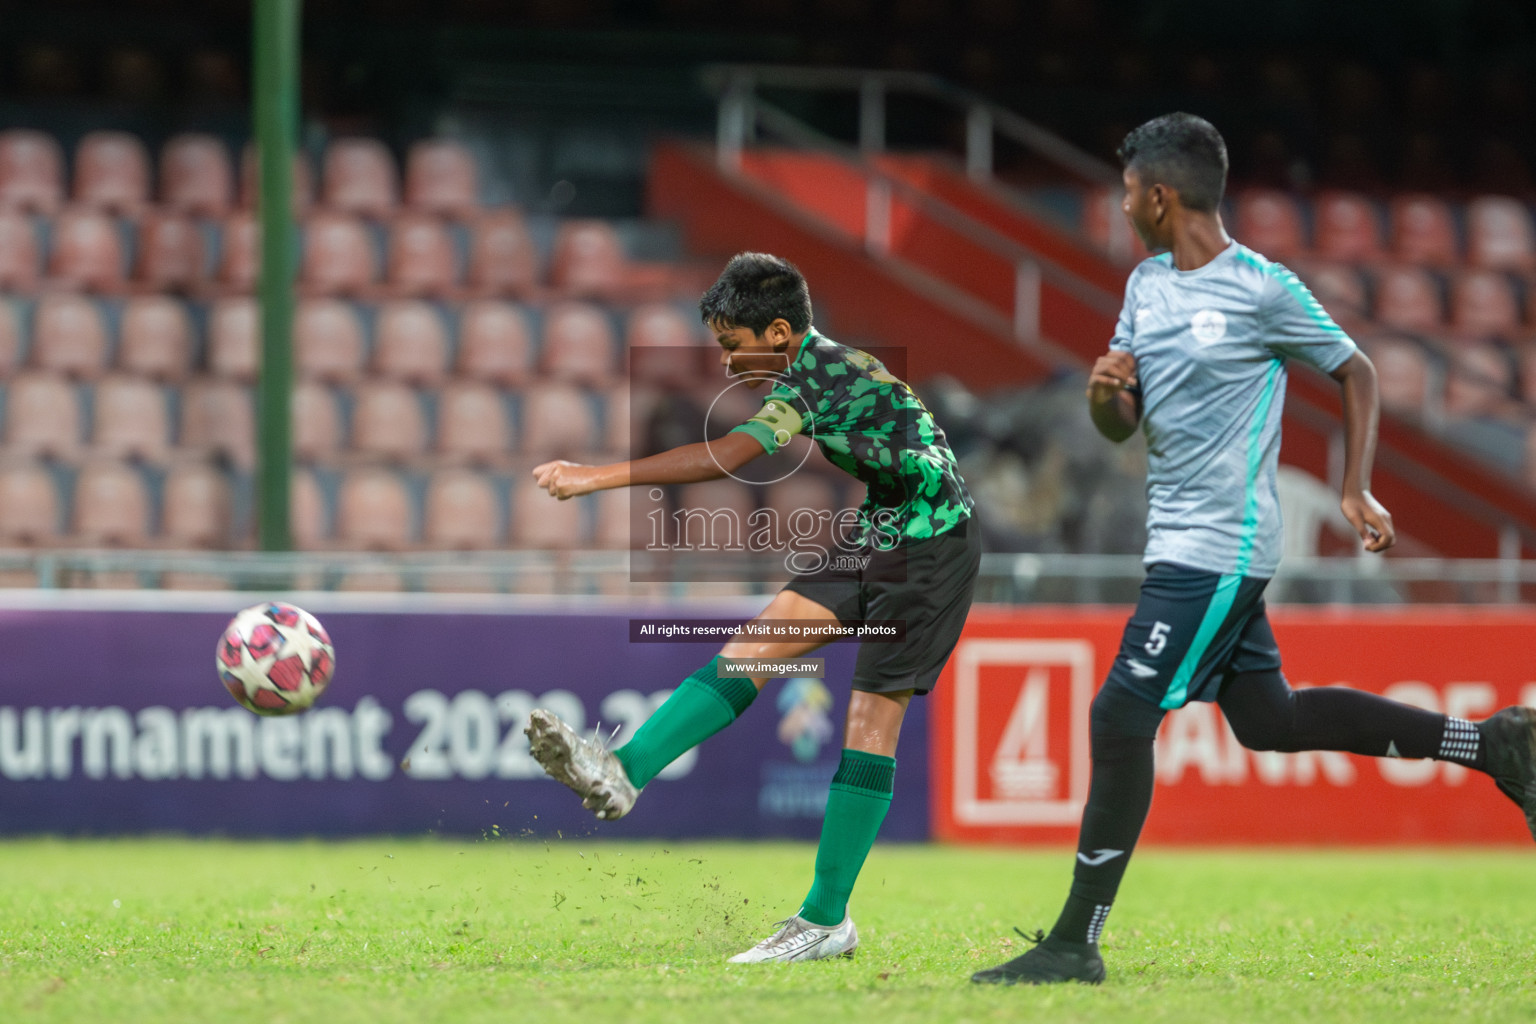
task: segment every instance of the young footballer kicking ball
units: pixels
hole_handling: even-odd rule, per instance
[[[978,983],[1100,982],[1106,974],[1097,943],[1148,811],[1153,790],[1153,739],[1164,713],[1193,701],[1215,701],[1245,747],[1274,751],[1335,750],[1373,756],[1444,759],[1486,772],[1521,808],[1536,837],[1536,711],[1512,706],[1479,723],[1426,711],[1342,686],[1291,691],[1267,617],[1262,593],[1280,558],[1281,528],[1275,481],[1288,361],[1296,359],[1330,375],[1340,386],[1346,446],[1341,508],[1368,552],[1386,551],[1395,541],[1392,518],[1369,491],[1379,411],[1375,368],[1290,271],[1227,237],[1218,211],[1228,171],[1224,141],[1212,124],[1188,114],[1170,114],[1142,124],[1123,141],[1124,213],[1154,255],[1132,272],[1111,348],[1092,368],[1087,395],[1091,419],[1100,432],[1117,443],[1141,427],[1149,446],[1147,574],[1119,652],[1091,709],[1091,779],[1070,894],[1052,931],[1022,956],[972,976]]]
[[[792,264],[771,254],[745,253],[735,256],[699,303],[702,316],[718,340],[726,373],[754,387],[774,384],[758,414],[719,439],[684,446],[637,460],[595,467],[556,460],[534,468],[537,483],[560,500],[608,488],[689,483],[721,478],[759,457],[776,454],[797,434],[810,435],[832,463],[866,485],[868,494],[843,545],[868,557],[828,562],[824,569],[793,577],[755,620],[796,620],[809,628],[884,619],[904,623],[904,641],[861,645],[855,668],[840,763],[831,785],[811,888],[795,913],[764,941],[731,958],[732,963],[789,962],[852,955],[859,941],[847,902],[892,799],[897,739],[909,700],[930,691],[955,645],[969,609],[980,557],[979,532],[969,521],[974,507],[942,430],[912,391],[869,354],[840,345],[815,331],[806,281]],[[673,760],[738,719],[769,679],[721,672],[722,659],[771,659],[800,657],[828,642],[763,640],[739,632],[713,659],[689,676],[623,746],[611,751],[595,738],[582,737],[548,710],[534,710],[526,731],[534,757],[601,819],[618,819],[629,812],[646,785]]]

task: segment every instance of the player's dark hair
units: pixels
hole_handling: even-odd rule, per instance
[[[732,257],[717,281],[705,292],[698,305],[705,323],[747,328],[760,336],[775,319],[783,318],[795,333],[806,331],[812,323],[812,307],[807,284],[799,270],[787,260],[765,253],[742,252]]]
[[[1183,206],[1207,214],[1215,211],[1224,194],[1228,170],[1228,156],[1223,137],[1211,123],[1195,115],[1179,112],[1157,117],[1132,130],[1124,139],[1116,154],[1125,167],[1135,170],[1144,185],[1163,184],[1177,191]]]

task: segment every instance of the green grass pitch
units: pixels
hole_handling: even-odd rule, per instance
[[[794,909],[808,881],[813,849],[794,844],[534,842],[495,840],[473,843],[402,839],[339,843],[238,843],[182,840],[0,842],[0,1004],[8,1021],[518,1022],[859,1021],[1114,1021],[1507,1022],[1536,1020],[1536,854],[1531,851],[1139,851],[1104,938],[1109,981],[1101,988],[996,989],[969,985],[969,972],[1015,955],[1023,945],[1011,929],[1050,926],[1067,883],[1071,853],[899,845],[876,847],[853,903],[863,944],[856,960],[763,968],[724,964]]]

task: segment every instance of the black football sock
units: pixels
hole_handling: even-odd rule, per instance
[[[1097,942],[1149,810],[1154,784],[1153,737],[1095,733],[1092,737],[1092,771],[1089,794],[1082,821],[1073,881],[1068,899],[1050,934],[1054,939],[1076,943]]]

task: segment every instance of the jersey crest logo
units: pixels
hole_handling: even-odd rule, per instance
[[[1225,337],[1227,329],[1227,319],[1220,310],[1203,309],[1195,314],[1191,324],[1191,330],[1196,340],[1203,345],[1210,345]]]

